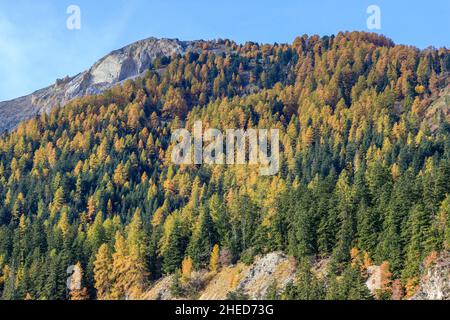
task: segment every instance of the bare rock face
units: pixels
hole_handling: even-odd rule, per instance
[[[230,266],[225,266],[217,273],[208,272],[206,271],[194,272],[189,282],[188,286],[198,293],[197,299],[201,300],[226,300],[229,293],[236,292],[243,293],[253,300],[260,300],[266,298],[268,289],[276,281],[279,290],[283,291],[289,283],[295,282],[296,274],[296,264],[295,259],[280,252],[276,252],[257,257],[252,265],[247,265],[240,263]],[[167,276],[157,281],[142,297],[143,300],[170,300],[188,298],[186,297],[174,297],[171,292],[170,288],[173,282],[173,276]]]
[[[173,280],[173,276],[167,276],[157,281],[151,289],[143,295],[143,300],[173,300],[174,298],[171,293],[170,288],[172,284]]]
[[[280,252],[274,252],[257,259],[247,272],[247,273],[240,282],[236,289],[237,291],[245,293],[253,300],[260,300],[265,298],[268,290],[275,279],[277,282],[277,286],[284,289],[290,282],[295,282],[296,266],[294,261]]]
[[[377,290],[381,290],[382,288],[382,271],[380,266],[371,266],[367,268],[368,277],[369,275],[366,285],[370,292],[374,295],[376,294]]]
[[[150,68],[151,64],[155,58],[163,56],[170,56],[174,54],[183,54],[189,45],[185,42],[181,42],[177,40],[161,39],[150,38],[146,40],[140,41],[113,52],[109,55],[97,62],[90,70],[90,81],[89,85],[93,86],[113,84],[142,74]]]
[[[265,299],[269,288],[276,282],[279,291],[283,291],[289,283],[295,282],[297,268],[295,259],[280,252],[274,252],[263,256],[256,257],[252,265],[246,265],[242,263],[232,266],[226,266],[218,274],[213,274],[199,294],[199,300],[226,300],[229,293],[238,292],[246,295],[252,300],[258,300]]]
[[[450,84],[448,84],[446,88],[442,91],[437,99],[428,107],[426,111],[424,120],[425,124],[429,126],[432,132],[434,132],[438,129],[441,122],[446,121],[450,121]],[[449,81],[450,77],[446,79]]]
[[[201,300],[226,300],[229,293],[238,292],[246,295],[252,300],[262,300],[266,298],[269,287],[276,281],[277,285],[279,291],[283,291],[289,283],[295,282],[296,270],[296,260],[280,252],[274,252],[266,255],[257,257],[252,265],[248,266],[241,263],[234,266],[225,267],[221,272],[214,276],[202,292],[199,298]]]
[[[410,300],[450,300],[450,253],[446,252],[448,253],[441,254],[433,265],[429,267],[425,274],[422,278],[417,293]]]
[[[41,113],[48,112],[54,107],[63,105],[73,99],[79,97],[90,94],[97,94],[109,88],[126,80],[134,78],[144,74],[150,67],[155,58],[177,54],[183,54],[189,50],[194,50],[198,42],[183,42],[178,40],[149,38],[132,44],[121,49],[112,52],[93,65],[90,69],[75,76],[57,80],[54,85],[37,91],[30,95],[15,99],[10,101],[0,102],[0,133],[14,129],[21,122],[27,120]]]

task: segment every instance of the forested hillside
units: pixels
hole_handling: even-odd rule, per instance
[[[446,49],[419,49],[397,45],[382,36],[353,32],[330,37],[302,36],[291,44],[262,45],[254,43],[239,45],[230,41],[219,41],[224,49],[219,51],[207,50],[211,43],[203,42],[204,53],[193,52],[156,59],[145,76],[111,89],[100,95],[80,98],[20,125],[15,131],[0,137],[0,293],[4,299],[139,299],[153,283],[164,275],[175,274],[171,290],[176,295],[185,296],[183,288],[193,270],[208,269],[212,273],[238,261],[250,264],[257,255],[280,251],[295,257],[299,266],[298,280],[283,292],[272,290],[269,298],[302,299],[373,299],[365,284],[370,265],[382,265],[385,280],[377,298],[390,298],[394,287],[404,289],[407,296],[413,295],[420,280],[422,263],[450,248],[450,126],[447,121],[449,101],[444,95],[450,69],[450,51]],[[208,128],[280,128],[281,166],[279,175],[262,178],[255,166],[176,166],[171,163],[171,132],[181,127],[191,128],[198,119]],[[72,265],[82,274],[82,290],[67,290],[67,268]],[[320,276],[311,271],[311,260],[329,259],[326,275]]]

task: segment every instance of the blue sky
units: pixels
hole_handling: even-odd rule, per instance
[[[0,101],[15,98],[54,83],[55,79],[83,71],[104,55],[134,41],[152,36],[159,37],[178,38],[182,40],[228,38],[240,42],[246,41],[292,43],[296,36],[304,34],[331,34],[347,30],[359,30],[368,31],[366,23],[368,16],[366,12],[368,6],[374,4],[381,8],[382,28],[377,32],[385,34],[397,43],[413,45],[422,48],[432,45],[450,47],[450,0],[321,0],[220,0],[186,0],[182,1],[170,0],[90,0],[0,0]],[[67,7],[74,4],[81,8],[81,30],[70,30],[66,29]]]

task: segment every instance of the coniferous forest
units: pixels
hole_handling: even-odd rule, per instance
[[[205,269],[216,272],[222,267],[241,261],[250,263],[257,256],[280,250],[296,259],[298,266],[297,280],[281,291],[271,290],[270,299],[390,299],[395,288],[402,288],[406,297],[413,295],[420,281],[423,262],[450,249],[450,125],[447,120],[448,111],[435,102],[448,98],[450,51],[446,49],[419,49],[394,43],[381,35],[353,32],[328,36],[300,36],[291,44],[237,44],[229,40],[218,40],[222,50],[208,50],[209,42],[199,42],[199,51],[155,59],[144,77],[131,80],[97,95],[81,97],[21,124],[16,130],[0,137],[0,294],[3,299],[139,299],[159,278],[175,274],[171,291],[177,296],[185,273]],[[178,128],[191,128],[198,119],[209,128],[278,128],[280,132],[280,172],[273,176],[260,176],[257,166],[174,165],[171,161],[171,133]],[[381,264],[386,279],[380,292],[373,296],[366,287],[367,267]],[[67,268],[74,264],[83,282],[80,290],[67,290]],[[310,270],[314,261],[327,259],[326,275],[319,276]]]

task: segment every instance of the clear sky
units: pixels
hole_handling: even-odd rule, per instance
[[[369,5],[378,5],[381,10],[381,30],[375,30],[393,39],[396,43],[412,45],[422,48],[432,45],[436,47],[450,47],[450,0],[262,0],[160,0],[7,0],[0,0],[0,101],[24,95],[51,84],[58,78],[76,74],[88,68],[98,59],[110,52],[134,41],[152,36],[174,38],[182,40],[228,38],[241,43],[246,41],[292,43],[296,36],[304,34],[334,34],[340,31],[353,30],[369,31],[366,22],[369,16],[366,12]],[[68,5],[78,5],[81,10],[81,30],[68,30],[66,26]]]

